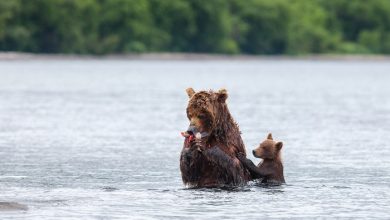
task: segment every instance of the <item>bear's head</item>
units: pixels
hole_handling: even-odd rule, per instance
[[[265,140],[254,150],[253,151],[253,155],[258,158],[267,159],[273,159],[277,158],[282,148],[283,144],[282,142],[275,142],[272,137],[272,135],[273,134],[269,133],[266,140]]]
[[[187,116],[190,122],[190,127],[202,134],[206,134],[208,135],[213,133],[218,125],[218,123],[222,122],[227,114],[230,119],[230,117],[225,102],[228,96],[226,90],[222,89],[217,92],[211,91],[203,91],[195,92],[193,88],[188,88],[186,91],[189,98],[189,102],[186,110]],[[191,132],[191,129],[188,130]]]

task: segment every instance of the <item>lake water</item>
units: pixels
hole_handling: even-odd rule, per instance
[[[390,61],[240,60],[139,61],[123,60],[45,60],[26,60],[0,61],[0,203],[0,218],[31,219],[57,218],[72,219],[249,219],[274,218],[390,218]],[[185,111],[188,99],[184,89],[191,86],[197,90],[226,88],[229,94],[228,105],[233,116],[240,126],[248,153],[272,131],[274,139],[284,141],[283,155],[287,185],[265,188],[253,184],[234,190],[208,189],[186,189],[182,184],[179,166],[179,157],[183,141],[179,133],[188,127]],[[13,203],[24,208],[8,207]],[[259,159],[249,156],[257,164]]]

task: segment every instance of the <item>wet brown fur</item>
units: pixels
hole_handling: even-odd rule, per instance
[[[238,126],[232,117],[225,102],[227,98],[227,92],[223,89],[217,92],[211,91],[202,91],[195,93],[194,89],[188,88],[187,93],[190,98],[187,109],[187,116],[190,121],[191,125],[196,126],[200,132],[207,132],[210,134],[203,142],[204,151],[200,152],[184,144],[181,156],[181,169],[183,182],[187,185],[198,187],[228,185],[236,185],[245,182],[249,179],[249,173],[243,167],[236,157],[237,152],[245,155],[245,149]]]
[[[238,158],[243,162],[243,163],[251,172],[252,179],[256,179],[261,178],[263,183],[276,184],[281,184],[285,182],[283,171],[283,165],[281,157],[281,150],[283,146],[283,143],[274,141],[271,133],[269,133],[267,139],[262,142],[253,152],[254,156],[258,158],[262,158],[264,160],[258,164],[257,167],[253,164],[253,162],[247,159],[242,156]]]

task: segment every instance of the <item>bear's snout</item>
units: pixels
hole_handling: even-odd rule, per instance
[[[186,132],[191,135],[193,135],[197,133],[198,131],[198,129],[193,125],[191,123]]]
[[[254,150],[252,150],[253,155],[256,157],[256,151]]]

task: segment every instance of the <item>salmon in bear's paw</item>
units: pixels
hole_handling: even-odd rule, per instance
[[[250,160],[246,158],[243,154],[239,153],[237,157],[248,170],[250,171],[252,180],[255,179],[261,179],[261,183],[279,185],[285,183],[283,171],[283,164],[281,158],[281,150],[283,146],[283,143],[274,141],[271,133],[269,133],[266,140],[263,141],[257,148],[252,151],[255,157],[263,159],[257,166]]]

